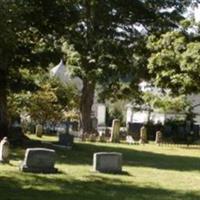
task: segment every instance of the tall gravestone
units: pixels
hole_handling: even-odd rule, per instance
[[[43,131],[43,126],[41,124],[37,124],[39,125],[36,125],[36,136],[38,137],[42,137]]]
[[[0,145],[0,162],[3,163],[9,163],[9,159],[10,147],[9,142],[7,138],[8,137],[5,137],[1,140]]]
[[[41,148],[27,148],[26,151],[24,160],[21,165],[20,168],[21,171],[26,172],[45,173],[53,173],[57,172],[57,169],[55,168],[54,167],[56,156],[56,154],[54,150],[53,149]]]
[[[93,117],[92,120],[92,130],[96,131],[98,126],[98,121],[96,117]]]
[[[111,137],[110,140],[111,142],[115,142],[116,143],[120,141],[119,135],[120,131],[120,120],[116,119],[114,119],[112,123]]]
[[[147,130],[145,126],[142,126],[140,130],[140,141],[138,141],[142,144],[148,143],[147,142]]]
[[[161,131],[157,131],[156,133],[156,137],[155,142],[157,144],[161,144],[162,142],[162,132]]]

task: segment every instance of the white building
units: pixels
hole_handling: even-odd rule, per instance
[[[183,113],[168,113],[151,111],[148,107],[143,105],[139,108],[135,108],[133,105],[129,104],[128,104],[126,108],[127,110],[126,120],[126,124],[128,124],[130,122],[141,123],[145,123],[149,120],[150,120],[156,123],[160,122],[163,123],[168,119],[177,119],[184,120],[186,115]],[[188,103],[189,101],[193,109],[192,108],[192,112],[197,116],[194,119],[196,123],[196,124],[200,124],[200,94],[195,94],[191,95],[188,95],[187,97]],[[162,94],[161,88],[153,87],[148,83],[144,81],[139,84],[141,91],[146,92],[151,92],[154,94]]]
[[[59,64],[54,67],[50,70],[50,75],[51,77],[55,77],[59,78],[59,81],[60,79],[62,83],[67,84],[71,84],[75,85],[78,90],[81,91],[83,87],[83,81],[78,77],[72,77],[72,75],[70,71],[64,64],[62,60],[61,60]]]
[[[70,71],[64,64],[62,60],[61,60],[59,64],[54,67],[50,70],[50,76],[52,77],[56,77],[60,80],[65,84],[71,84],[75,85],[77,89],[81,92],[81,91],[83,87],[83,80],[78,77],[72,77],[72,75]],[[92,117],[98,118],[97,119],[98,126],[105,126],[106,120],[106,108],[105,104],[98,104],[96,100],[97,99],[94,99],[94,103],[92,107]]]

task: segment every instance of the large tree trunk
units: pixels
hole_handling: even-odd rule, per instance
[[[0,70],[0,141],[3,137],[7,136],[8,132],[8,120],[7,115],[8,117],[7,112],[7,74],[6,70]]]
[[[92,131],[92,125],[91,114],[94,97],[95,87],[95,83],[91,81],[84,79],[83,82],[83,86],[81,100],[80,104],[81,118],[81,125],[82,135],[91,133]]]

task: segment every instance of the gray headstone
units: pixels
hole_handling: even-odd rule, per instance
[[[74,136],[69,134],[61,133],[58,134],[59,144],[61,145],[68,146],[72,147],[73,146]]]
[[[20,165],[20,170],[24,172],[28,172],[45,173],[53,173],[57,172],[57,169],[55,168],[54,167],[56,156],[56,154],[54,150],[45,148],[27,148],[26,151],[24,160],[21,166]]]
[[[93,117],[92,120],[92,128],[93,130],[97,130],[98,122],[97,118],[95,117]]]
[[[111,173],[121,173],[122,171],[122,155],[121,153],[113,152],[97,152],[99,153],[94,153],[93,158],[93,170],[95,171]]]
[[[7,138],[8,137],[5,137],[1,140],[0,145],[0,162],[3,163],[9,163],[9,157],[10,147],[9,142]]]

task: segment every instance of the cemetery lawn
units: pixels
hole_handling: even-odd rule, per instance
[[[11,159],[10,164],[0,165],[0,200],[148,200],[200,200],[200,146],[194,146],[190,147],[170,145],[157,146],[153,144],[141,145],[114,144],[104,143],[88,143],[76,142],[72,150],[60,149],[56,148],[57,156],[56,168],[59,170],[59,174],[43,174],[23,173],[18,170],[19,165],[24,156],[25,146],[23,149],[15,148],[11,148]],[[103,174],[92,172],[92,159],[93,153],[100,151],[111,151],[123,153],[123,174],[118,175],[110,174]],[[55,141],[54,137],[44,137],[40,140],[50,140]],[[42,144],[42,146],[48,147],[48,144]]]

